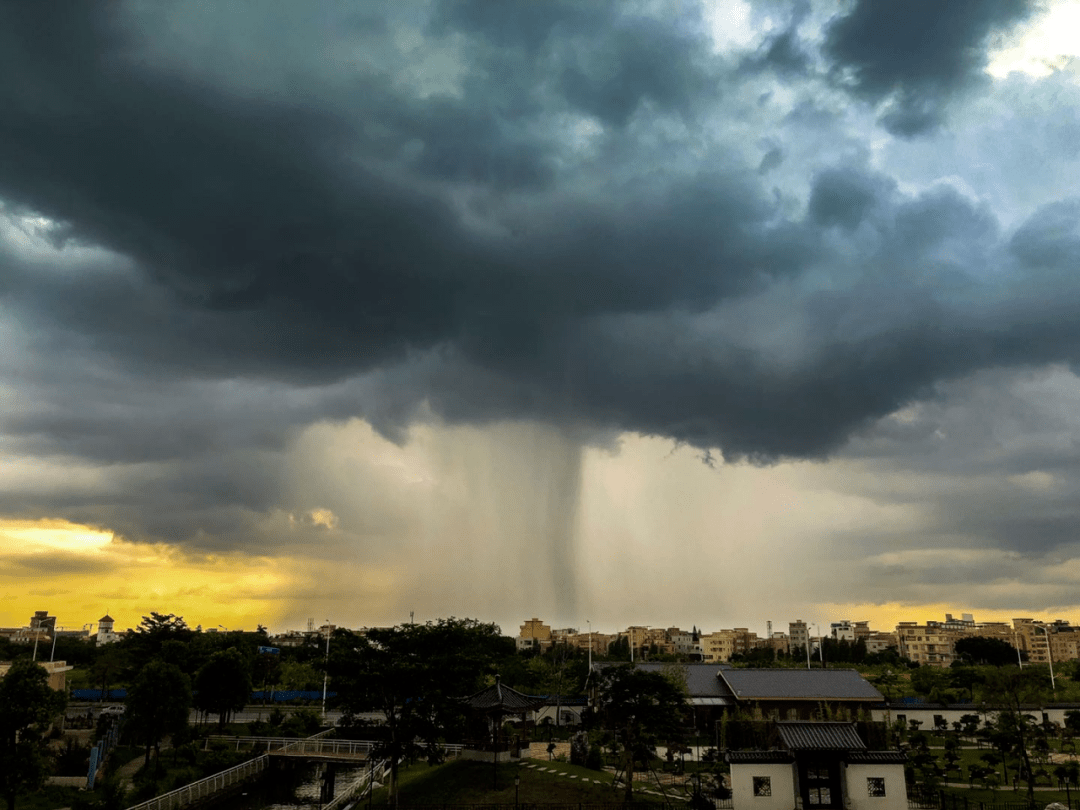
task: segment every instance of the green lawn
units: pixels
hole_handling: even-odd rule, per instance
[[[503,763],[498,766],[496,783],[492,764],[461,760],[434,767],[420,764],[401,770],[399,802],[403,804],[445,804],[515,803],[515,777],[520,777],[520,786],[517,790],[517,801],[523,804],[544,803],[567,803],[616,802],[622,800],[622,789],[613,787],[611,773],[594,771],[565,763],[529,760],[538,766],[532,769],[515,763]],[[375,790],[371,805],[385,804],[387,797],[386,788]],[[635,792],[635,800],[661,802],[661,798]],[[604,784],[596,785],[592,780],[599,780]],[[538,768],[549,768],[545,773]]]

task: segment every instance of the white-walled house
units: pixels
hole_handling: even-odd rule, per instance
[[[854,724],[838,722],[780,722],[776,725],[779,739],[777,748],[770,750],[726,752],[725,757],[730,766],[733,807],[737,810],[781,810],[821,808],[842,808],[846,810],[907,810],[907,797],[904,773],[904,755],[896,751],[869,751],[857,733]]]

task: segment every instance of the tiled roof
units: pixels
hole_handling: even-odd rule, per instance
[[[803,669],[726,669],[718,672],[720,679],[724,681],[740,701],[763,699],[816,700],[847,700],[882,701],[883,697],[880,692],[853,670]]]
[[[719,678],[720,666],[716,664],[695,663],[679,664],[648,662],[636,663],[636,668],[646,671],[661,673],[670,671],[672,667],[679,667],[685,672],[688,690],[691,697],[715,697],[719,698],[730,697],[728,690],[724,687]]]
[[[904,764],[906,761],[906,757],[902,752],[896,751],[856,751],[848,754],[844,759],[850,764]]]
[[[497,679],[495,684],[475,694],[464,699],[467,705],[474,710],[489,711],[499,710],[512,713],[530,711],[544,705],[547,697],[538,697],[526,695],[504,685]]]
[[[785,747],[790,750],[819,750],[846,751],[865,750],[865,744],[858,735],[853,723],[833,722],[777,722],[777,730]]]
[[[777,750],[769,750],[767,751],[729,751],[725,753],[725,758],[728,763],[759,764],[782,763],[791,763],[794,759],[790,752]]]

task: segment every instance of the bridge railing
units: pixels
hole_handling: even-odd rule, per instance
[[[245,780],[266,769],[269,763],[269,755],[263,755],[232,768],[130,807],[128,810],[170,810],[183,807],[210,796],[230,786]]]
[[[363,741],[339,739],[327,739],[325,735],[333,732],[331,730],[306,738],[254,737],[246,736],[228,737],[224,736],[208,737],[205,746],[214,741],[234,746],[236,750],[259,747],[267,752],[276,751],[294,754],[329,754],[370,755],[372,750],[378,743],[374,741]],[[463,744],[443,744],[442,748],[449,756],[458,756],[463,748]]]
[[[373,779],[384,780],[389,769],[388,761],[380,760],[375,763],[350,785],[343,790],[332,800],[323,806],[323,810],[338,810],[357,797],[362,795],[366,789],[370,786]]]
[[[261,746],[266,750],[277,750],[288,747],[303,741],[316,741],[326,739],[335,729],[328,729],[306,738],[284,737],[227,736],[211,735],[204,739],[204,751],[212,742],[224,743],[234,746],[235,750],[239,750],[243,747],[253,747]]]

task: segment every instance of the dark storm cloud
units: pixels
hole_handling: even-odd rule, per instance
[[[980,71],[985,67],[988,37],[1029,16],[1034,4],[1028,0],[963,0],[943,3],[936,0],[916,0],[901,4],[859,0],[848,14],[836,17],[828,27],[825,50],[858,95],[876,102],[891,98],[895,105],[883,115],[883,123],[893,133],[908,136],[924,132],[941,122],[944,104],[953,93],[983,79]]]
[[[826,457],[861,429],[948,381],[990,367],[1077,359],[1077,206],[1067,200],[1025,212],[1020,227],[1003,226],[988,204],[945,183],[907,190],[887,167],[871,166],[864,123],[807,66],[817,57],[798,33],[806,9],[739,55],[717,55],[698,14],[652,14],[632,4],[446,4],[388,7],[386,19],[348,11],[334,30],[345,38],[322,49],[319,31],[269,18],[266,43],[243,7],[174,7],[178,14],[218,13],[255,54],[282,54],[283,80],[224,50],[189,55],[169,39],[184,21],[140,16],[119,5],[9,5],[0,10],[0,188],[9,218],[42,216],[48,251],[0,239],[0,301],[22,335],[5,368],[23,396],[0,409],[5,437],[23,456],[112,464],[109,486],[7,486],[1,502],[7,511],[26,514],[60,504],[65,514],[133,536],[208,535],[241,539],[255,517],[285,507],[284,451],[304,425],[361,416],[395,439],[427,412],[457,423],[531,418],[585,429],[592,438],[627,429],[723,450],[726,458]],[[893,11],[862,3],[828,28],[827,55],[851,68],[856,91],[916,111],[971,83],[988,35],[1024,15],[1019,3],[916,5],[888,36],[877,29]]]

